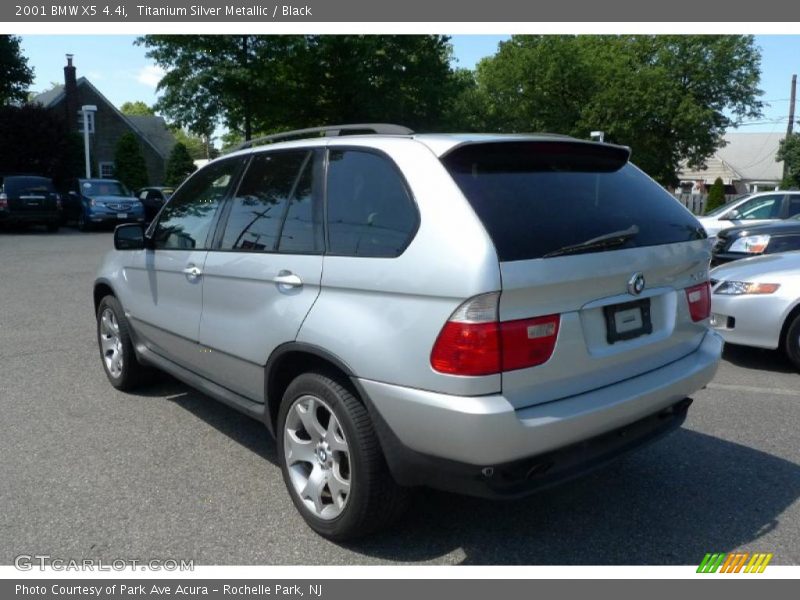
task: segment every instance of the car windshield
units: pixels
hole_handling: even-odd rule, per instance
[[[120,182],[107,180],[83,180],[80,182],[82,194],[89,197],[112,196],[130,196],[128,190]]]

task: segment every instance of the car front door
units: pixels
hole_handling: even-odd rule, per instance
[[[202,306],[203,270],[208,248],[223,200],[233,187],[244,159],[230,159],[211,164],[194,174],[180,189],[161,213],[148,232],[152,247],[140,253],[139,259],[126,270],[130,295],[126,305],[133,326],[145,345],[154,352],[186,368],[196,371],[199,367],[198,331]]]
[[[323,238],[322,204],[320,196],[322,153],[310,150],[270,151],[254,155],[237,191],[227,203],[224,213],[225,224],[206,259],[204,268],[203,307],[199,336],[206,377],[253,401],[263,401],[265,365],[272,351],[283,343],[293,341],[319,293],[322,270]]]

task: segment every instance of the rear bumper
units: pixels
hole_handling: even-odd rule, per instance
[[[23,224],[27,223],[32,224],[55,223],[61,221],[61,211],[57,210],[49,211],[16,211],[0,210],[0,223],[17,224]]]
[[[389,465],[398,481],[406,485],[425,485],[480,495],[516,495],[576,474],[636,446],[680,425],[688,409],[687,397],[707,384],[715,375],[724,342],[715,332],[708,332],[695,352],[681,359],[650,372],[583,394],[517,410],[500,394],[475,397],[452,396],[364,380],[355,380],[370,404]],[[557,463],[562,467],[544,469],[540,477],[529,478],[529,471],[540,464]]]

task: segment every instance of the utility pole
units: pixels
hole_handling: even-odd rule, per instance
[[[789,121],[788,121],[786,138],[787,140],[792,136],[795,114],[795,104],[796,92],[797,76],[795,73],[792,78],[790,97],[789,116]],[[788,172],[788,166],[785,160],[784,162],[783,169],[783,178],[786,179]]]

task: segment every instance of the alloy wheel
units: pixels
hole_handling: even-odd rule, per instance
[[[100,339],[101,349],[105,366],[108,371],[113,377],[117,378],[121,376],[123,367],[123,350],[118,321],[115,314],[110,308],[106,308],[101,314],[100,323]]]
[[[351,488],[350,450],[340,423],[330,406],[318,397],[310,395],[303,395],[294,401],[288,412],[284,427],[284,458],[293,489],[311,513],[320,519],[331,520],[340,515],[347,503]]]

